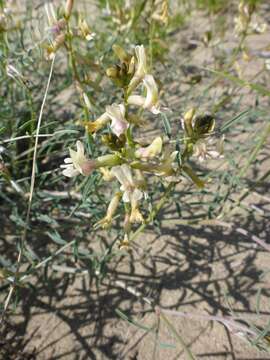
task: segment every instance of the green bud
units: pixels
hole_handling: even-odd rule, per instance
[[[106,71],[106,75],[110,78],[114,79],[118,78],[118,76],[119,72],[116,66],[112,66],[114,67],[109,67]]]
[[[96,168],[103,167],[108,167],[106,166],[112,167],[121,164],[121,159],[116,155],[108,154],[110,155],[107,155],[101,156],[96,159]]]

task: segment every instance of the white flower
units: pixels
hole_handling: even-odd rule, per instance
[[[132,176],[131,169],[127,164],[123,164],[123,165],[113,167],[111,171],[111,172],[117,179],[119,181],[121,185],[120,189],[123,193],[123,194],[122,198],[124,202],[129,202],[132,204],[136,204],[143,196],[143,192],[139,190],[133,180]]]
[[[87,158],[84,153],[84,148],[83,144],[79,141],[76,142],[77,150],[78,151],[75,151],[71,149],[69,149],[70,157],[65,159],[64,160],[65,164],[61,165],[61,168],[64,168],[62,174],[68,177],[73,177],[78,175],[81,174],[85,176],[88,176],[94,170],[96,166],[96,162]]]
[[[269,58],[265,60],[265,66],[267,70],[270,70],[270,58]]]
[[[207,159],[216,159],[221,158],[223,157],[224,147],[224,136],[222,136],[216,144],[214,144],[215,140],[213,138],[203,139],[198,140],[194,146],[194,150],[193,155],[194,156],[198,158],[199,162],[202,162]]]
[[[93,40],[96,36],[96,33],[92,32],[92,33],[86,35],[86,40],[89,41]]]
[[[130,104],[139,106],[150,111],[154,114],[159,114],[160,112],[159,99],[158,92],[158,88],[153,76],[151,75],[145,75],[143,82],[144,87],[145,85],[146,91],[146,97],[145,97],[138,95],[132,95],[128,97],[128,103]]]
[[[106,107],[106,113],[109,118],[110,118],[111,122],[111,129],[114,134],[119,137],[129,126],[129,125],[125,118],[125,108],[123,104],[117,105],[118,104],[113,104]]]
[[[110,126],[113,133],[118,137],[125,132],[125,130],[129,127],[129,123],[126,121],[125,116],[125,108],[123,104],[117,105],[118,104],[114,104],[106,106],[106,112],[101,115],[98,119],[93,122],[87,122],[86,125],[87,128],[91,133],[96,132],[104,127],[110,121],[111,121],[111,125]]]
[[[267,30],[267,24],[265,23],[261,23],[255,20],[250,24],[251,30],[252,30],[256,33],[262,34],[263,33]]]

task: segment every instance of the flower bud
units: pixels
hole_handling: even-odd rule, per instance
[[[148,72],[146,55],[145,50],[143,45],[141,45],[135,47],[135,52],[137,61],[137,65],[136,70],[133,77],[130,82],[128,89],[129,96],[132,92],[139,84],[143,79]]]
[[[106,71],[106,75],[110,78],[114,79],[118,78],[119,73],[117,67],[115,66],[111,67],[109,67]]]
[[[91,110],[92,107],[88,96],[84,91],[82,95],[82,96],[85,104],[88,110]]]
[[[125,51],[123,48],[116,44],[115,43],[112,47],[112,48],[114,52],[121,62],[126,63],[130,62],[129,61],[129,56]]]
[[[59,34],[55,39],[51,45],[47,47],[47,58],[51,60],[55,55],[56,51],[60,48],[65,41],[65,34],[63,33],[64,34]]]
[[[135,58],[133,55],[129,63],[128,68],[128,73],[129,75],[133,75],[135,70]]]
[[[74,0],[67,0],[65,7],[65,17],[68,18],[71,16],[72,9],[74,4]]]
[[[108,167],[106,166],[112,167],[121,164],[121,159],[116,155],[108,154],[110,155],[107,155],[101,156],[96,159],[98,169],[100,167]]]
[[[111,225],[112,221],[112,219],[118,207],[122,194],[119,192],[117,192],[111,200],[108,207],[106,215],[103,219],[98,222],[95,226],[96,227],[99,225],[103,227],[103,228],[107,228]]]
[[[191,123],[196,111],[196,109],[195,108],[191,108],[191,109],[187,111],[184,115],[184,121],[190,123]]]
[[[127,251],[130,250],[130,245],[128,237],[127,233],[126,235],[125,233],[124,238],[125,239],[118,241],[118,244],[119,250],[123,250]]]
[[[93,171],[94,169],[95,171],[96,165],[96,161],[92,160],[89,160],[85,161],[85,162],[81,164],[81,167],[82,175],[87,176],[89,176]]]
[[[86,39],[88,41],[89,41],[93,40],[96,35],[96,33],[92,32],[89,27],[85,19],[79,19],[79,25],[78,23],[80,35]]]
[[[167,25],[169,20],[169,7],[168,0],[163,0],[161,6],[161,11],[155,12],[152,16],[152,18],[158,21],[159,21],[165,25]]]
[[[183,117],[183,120],[181,120],[182,124],[182,127],[186,132],[188,136],[192,137],[193,132],[192,121],[195,114],[196,110],[195,108],[192,108],[186,112]]]

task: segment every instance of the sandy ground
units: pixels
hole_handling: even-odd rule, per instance
[[[230,307],[236,315],[266,324],[270,320],[269,297],[269,278],[260,275],[269,267],[269,254],[252,241],[253,234],[269,242],[269,203],[270,193],[269,184],[265,182],[246,199],[246,206],[256,206],[262,212],[248,217],[239,211],[230,220],[235,226],[249,231],[247,236],[239,234],[236,230],[210,226],[188,226],[175,219],[175,207],[169,203],[159,216],[162,225],[160,234],[152,226],[137,239],[132,253],[120,261],[113,263],[110,269],[111,278],[105,280],[103,284],[98,284],[87,275],[64,275],[56,272],[50,273],[47,281],[40,273],[35,289],[22,288],[20,305],[12,318],[12,325],[7,326],[6,343],[2,349],[3,359],[113,359],[134,360],[189,359],[164,322],[160,320],[151,307],[141,299],[120,287],[116,279],[137,290],[167,310],[176,310],[193,314],[228,315]],[[190,87],[183,69],[188,66],[195,66],[195,73],[201,67],[212,64],[212,57],[216,45],[206,48],[200,41],[202,34],[210,25],[204,17],[195,16],[182,32],[175,34],[170,56],[172,60],[171,66],[175,66],[174,78],[164,96],[168,105],[176,111],[173,129],[177,129],[178,114],[196,102],[200,103],[200,95],[205,83],[187,96],[187,92]],[[198,359],[228,359],[237,360],[270,359],[270,356],[253,348],[241,338],[241,334],[227,329],[219,323],[200,320],[194,320],[168,315],[169,319]],[[251,78],[261,67],[262,59],[255,58],[248,63],[239,64],[242,74]],[[252,49],[261,49],[268,45],[269,33],[262,35],[256,35],[250,38],[249,45]],[[221,82],[208,96],[211,106],[231,85]],[[148,332],[121,319],[117,314],[118,309],[143,326],[158,329]],[[264,152],[266,159],[254,167],[254,175],[269,168],[269,143]],[[246,90],[241,109],[254,104],[254,95]],[[256,304],[260,288],[260,316],[256,317]],[[232,36],[227,36],[227,50],[237,40]],[[234,112],[233,108],[224,109],[226,116]],[[268,107],[268,100],[263,97],[262,106]],[[158,130],[153,127],[149,132],[150,137]],[[246,141],[247,135],[242,135],[237,141]],[[188,50],[191,43],[196,45],[193,50]],[[208,107],[204,99],[201,107]]]

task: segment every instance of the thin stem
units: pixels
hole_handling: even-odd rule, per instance
[[[35,143],[33,157],[31,178],[30,191],[27,210],[25,225],[22,236],[20,242],[20,247],[18,256],[14,282],[11,286],[7,297],[4,304],[4,308],[1,316],[0,323],[2,323],[12,297],[14,291],[16,286],[16,279],[19,273],[22,257],[25,241],[26,241],[27,233],[30,221],[30,215],[32,204],[35,183],[36,167],[37,153],[39,134],[44,108],[53,72],[54,65],[55,59],[55,55],[52,60],[48,79],[41,107],[37,124],[36,133]]]
[[[139,228],[131,235],[130,240],[131,241],[135,240],[135,239],[145,228],[157,215],[167,200],[170,194],[174,187],[174,183],[170,183],[163,195],[155,207],[150,214],[146,220],[143,224],[139,226]]]
[[[181,335],[178,333],[173,325],[164,314],[163,311],[158,308],[160,317],[165,323],[168,328],[169,328],[176,338],[183,348],[186,354],[188,359],[192,360],[196,360],[196,359],[187,346],[184,341]]]

